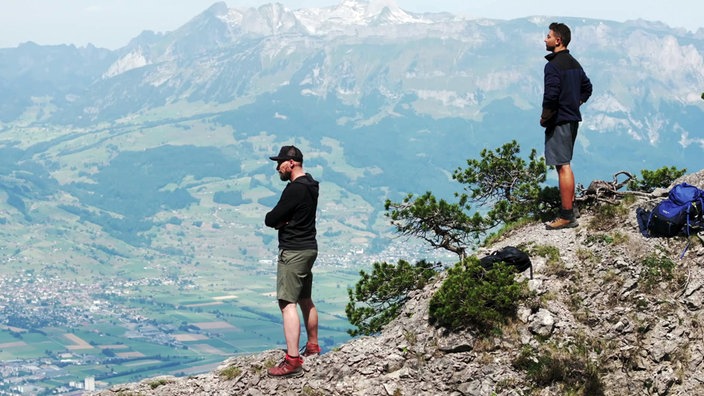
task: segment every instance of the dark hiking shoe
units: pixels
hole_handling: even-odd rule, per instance
[[[287,353],[284,359],[279,365],[268,369],[268,375],[272,377],[285,378],[292,378],[301,376],[304,374],[302,366],[303,360],[300,356],[292,357],[290,357]]]
[[[546,230],[555,230],[578,227],[579,223],[574,219],[566,219],[559,217],[556,220],[550,223],[546,224]]]
[[[314,355],[318,355],[321,353],[321,349],[319,345],[313,343],[307,342],[302,354],[305,357],[313,356]]]

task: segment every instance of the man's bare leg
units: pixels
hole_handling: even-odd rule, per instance
[[[570,164],[565,164],[556,166],[558,177],[559,189],[562,209],[568,210],[572,210],[575,197],[575,181],[573,172]]]
[[[318,314],[317,310],[311,298],[304,298],[299,301],[299,305],[300,305],[307,334],[308,342],[318,345]]]
[[[297,304],[279,299],[279,306],[282,313],[284,333],[288,355],[292,357],[299,356],[300,322],[297,310]]]

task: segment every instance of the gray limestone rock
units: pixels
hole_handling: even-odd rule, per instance
[[[505,246],[550,247],[559,250],[560,262],[548,264],[545,257],[533,254],[534,278],[528,285],[538,295],[540,307],[519,303],[517,318],[506,325],[501,333],[486,339],[466,331],[453,333],[428,324],[428,301],[444,279],[443,275],[424,289],[414,293],[401,315],[375,337],[358,337],[323,355],[306,359],[304,376],[293,379],[268,378],[265,367],[282,358],[280,350],[230,358],[212,372],[186,377],[163,377],[115,386],[90,394],[94,396],[140,395],[181,396],[245,395],[256,396],[293,395],[434,395],[467,396],[539,394],[543,396],[562,395],[565,390],[558,385],[538,385],[526,371],[516,368],[515,361],[527,350],[558,351],[560,357],[574,359],[571,368],[578,371],[581,363],[596,367],[600,385],[605,394],[624,395],[646,394],[669,395],[704,395],[704,321],[702,306],[704,299],[704,243],[693,242],[683,258],[678,259],[685,243],[682,238],[644,238],[639,232],[635,217],[636,208],[652,204],[653,199],[637,197],[637,201],[629,203],[627,217],[606,227],[597,226],[595,210],[583,207],[579,228],[547,232],[542,224],[531,224],[506,232],[491,250]],[[660,257],[663,264],[669,260],[674,264],[671,279],[653,277],[650,257]],[[704,170],[677,180],[704,187]],[[240,368],[241,374],[231,379],[223,378],[219,372],[232,365]]]

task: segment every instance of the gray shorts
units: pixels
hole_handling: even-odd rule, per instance
[[[312,283],[313,279],[312,268],[317,256],[317,250],[312,249],[306,250],[280,250],[279,253],[277,267],[277,299],[295,303],[304,298],[311,298],[312,292]]]
[[[569,164],[572,161],[574,145],[576,140],[579,122],[570,122],[552,127],[546,128],[545,135],[545,157],[546,165],[550,166],[563,165]]]

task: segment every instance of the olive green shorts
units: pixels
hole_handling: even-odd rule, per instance
[[[311,298],[312,292],[312,283],[313,279],[312,268],[317,256],[317,250],[312,249],[306,250],[279,250],[277,269],[277,299],[292,302],[297,302],[301,299],[307,298]]]

